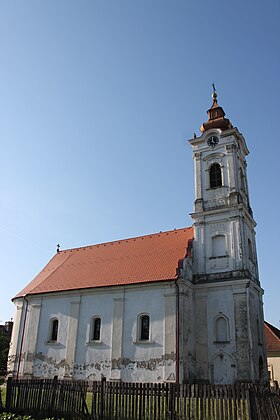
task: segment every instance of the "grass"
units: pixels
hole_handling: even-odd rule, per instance
[[[5,407],[6,399],[6,385],[2,385],[0,386],[0,390],[2,402],[3,409]]]

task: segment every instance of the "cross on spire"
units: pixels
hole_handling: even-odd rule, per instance
[[[217,103],[217,92],[214,82],[212,84],[213,91],[212,95],[213,101],[213,103]]]

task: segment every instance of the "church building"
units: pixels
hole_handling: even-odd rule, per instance
[[[214,88],[212,105],[208,112],[208,121],[201,125],[201,136],[188,140],[193,151],[195,182],[193,226],[180,229],[73,249],[59,250],[42,270],[13,300],[15,307],[14,325],[9,356],[9,372],[13,377],[64,378],[99,380],[104,376],[109,380],[129,382],[163,382],[229,384],[240,382],[255,382],[266,380],[267,374],[262,295],[263,291],[259,281],[255,235],[255,223],[249,197],[246,158],[249,152],[244,137],[231,123],[218,103],[217,94]]]

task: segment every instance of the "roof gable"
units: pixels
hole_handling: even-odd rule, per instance
[[[122,285],[171,280],[176,280],[178,276],[178,267],[189,251],[189,243],[193,238],[193,227],[181,229],[101,244],[61,251],[54,256],[43,269],[16,297],[21,297],[27,294],[34,294],[54,292],[69,290]]]
[[[266,347],[267,351],[280,351],[280,330],[275,327],[267,322],[265,321],[264,323],[265,329]]]

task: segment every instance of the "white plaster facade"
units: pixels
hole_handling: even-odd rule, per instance
[[[267,360],[269,373],[270,381],[270,382],[273,386],[276,382],[277,383],[279,387],[280,382],[280,351],[278,352],[273,352],[275,353],[270,355],[268,352],[268,356]]]
[[[158,285],[131,286],[82,291],[55,294],[44,296],[29,297],[26,320],[22,316],[22,300],[16,301],[17,308],[10,354],[14,355],[20,353],[21,341],[21,331],[25,322],[25,332],[24,343],[21,352],[23,356],[20,366],[17,361],[14,365],[14,375],[19,368],[19,375],[51,378],[56,375],[60,378],[65,377],[74,377],[78,379],[85,379],[100,380],[102,375],[112,380],[139,381],[147,382],[147,378],[153,382],[175,380],[175,345],[176,293],[174,283],[168,283]],[[151,324],[149,340],[141,341],[138,335],[138,318],[144,313],[149,314]],[[90,340],[90,321],[94,316],[98,316],[102,319],[101,328],[101,339],[97,341]],[[56,342],[50,340],[49,330],[51,320],[55,318],[59,320],[58,338]]]
[[[193,284],[195,284],[196,305],[196,380],[207,378],[213,383],[232,383],[236,381],[254,381],[267,378],[266,358],[264,342],[262,297],[263,293],[259,283],[255,237],[255,223],[250,205],[246,169],[246,157],[249,152],[244,138],[237,129],[231,127],[224,131],[218,128],[209,129],[201,137],[190,140],[193,150],[195,165],[195,198],[193,218],[194,222],[193,267]],[[218,314],[226,320],[228,339],[223,343],[215,340],[215,318]],[[210,186],[210,169],[217,163],[221,172],[220,186]],[[213,147],[208,145],[208,139],[214,136],[216,143]]]
[[[259,283],[255,237],[255,223],[250,205],[246,169],[246,158],[248,151],[245,140],[238,130],[230,126],[226,129],[212,128],[189,141],[193,149],[195,178],[195,201],[192,216],[194,223],[194,235],[192,255],[185,258],[178,273],[178,280],[80,290],[33,294],[15,299],[16,311],[9,360],[10,373],[16,376],[52,377],[56,375],[60,378],[67,377],[98,380],[103,376],[111,380],[138,382],[158,382],[169,381],[229,384],[238,381],[258,381],[267,379],[267,371],[263,327],[262,290]],[[150,317],[149,338],[145,340],[139,339],[139,317],[146,314]],[[97,317],[101,319],[100,340],[91,340],[91,321]],[[218,165],[221,175],[220,185],[213,187],[210,181],[210,171],[214,164]],[[50,339],[50,326],[53,319],[59,320],[58,338],[55,342]],[[217,143],[209,146],[209,138],[214,136]]]

